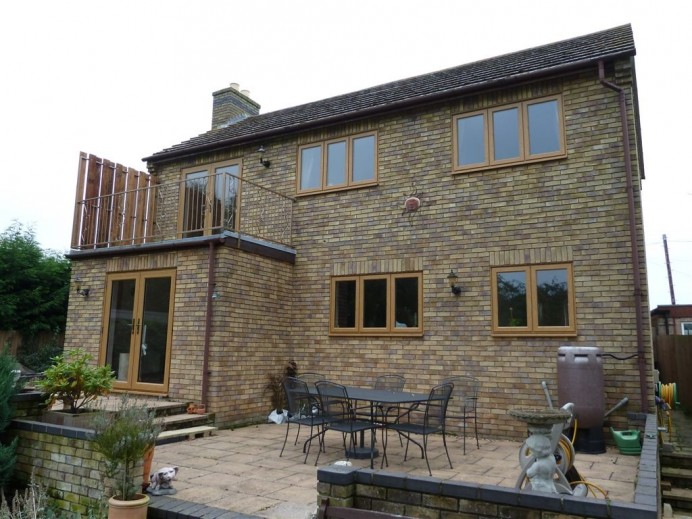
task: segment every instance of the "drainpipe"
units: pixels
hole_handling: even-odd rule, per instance
[[[626,96],[625,89],[605,80],[604,62],[599,60],[598,65],[599,80],[602,85],[618,93],[619,97],[620,115],[623,138],[623,148],[626,173],[626,184],[629,214],[630,237],[634,286],[637,341],[637,352],[640,380],[641,402],[641,409],[642,413],[648,413],[649,405],[646,377],[646,363],[643,333],[641,276],[640,272],[638,238],[636,227],[636,221],[634,197],[634,188],[632,178],[631,149],[626,108]]]
[[[215,253],[216,247],[224,242],[224,238],[219,238],[221,239],[209,241],[208,258],[208,283],[206,299],[206,313],[204,339],[203,360],[202,385],[201,392],[201,404],[208,405],[207,398],[209,382],[209,369],[210,343],[213,313],[213,302],[212,297],[215,284]]]

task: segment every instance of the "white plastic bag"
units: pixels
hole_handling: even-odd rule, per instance
[[[277,412],[277,410],[273,410],[269,415],[268,418],[268,422],[272,422],[278,424],[286,423],[285,422],[287,417],[287,413],[285,410],[281,413]]]

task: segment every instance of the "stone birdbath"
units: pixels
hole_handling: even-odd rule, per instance
[[[565,409],[543,408],[518,408],[507,411],[511,416],[526,423],[528,427],[529,437],[524,444],[532,450],[533,458],[524,466],[516,487],[520,488],[527,476],[532,490],[554,493],[572,493],[569,484],[557,467],[554,455],[555,446],[552,441],[552,433],[554,425],[563,424],[571,417],[571,413]],[[556,472],[558,476],[557,487],[555,478]]]

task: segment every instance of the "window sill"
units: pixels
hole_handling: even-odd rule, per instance
[[[484,165],[476,167],[456,168],[452,168],[452,175],[456,175],[479,172],[481,171],[496,170],[521,166],[551,161],[559,161],[567,159],[567,154],[554,155],[515,162],[506,162],[489,165]]]

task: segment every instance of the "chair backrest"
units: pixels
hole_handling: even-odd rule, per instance
[[[450,416],[469,416],[475,414],[477,406],[478,395],[480,388],[480,381],[474,377],[468,376],[455,376],[446,378],[440,383],[453,383],[453,389],[450,404],[451,409]]]
[[[346,387],[342,385],[324,380],[315,383],[319,397],[322,415],[329,421],[344,421],[350,418],[351,412],[351,408]]]
[[[285,377],[283,383],[287,404],[289,414],[294,415],[305,415],[311,413],[313,399],[315,398],[310,396],[309,389],[306,382],[294,377]]]
[[[426,405],[424,421],[427,428],[436,428],[443,431],[445,427],[446,413],[453,387],[453,383],[443,383],[432,388]]]
[[[384,390],[402,392],[406,381],[405,377],[398,375],[388,374],[390,375],[381,375],[376,378],[373,388],[377,390]]]
[[[295,377],[305,382],[309,385],[314,385],[318,381],[327,379],[327,377],[320,373],[314,372],[307,372],[299,374]]]

